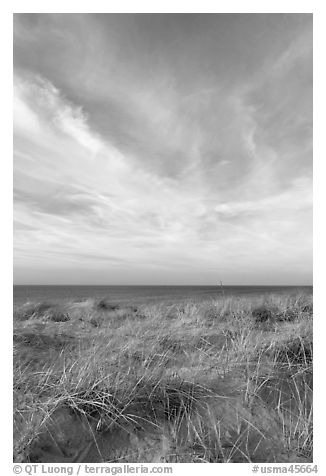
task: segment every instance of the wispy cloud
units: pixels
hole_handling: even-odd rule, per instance
[[[293,186],[288,190],[280,193],[280,194],[252,201],[241,201],[225,203],[221,203],[215,207],[215,210],[222,215],[231,216],[242,215],[248,213],[256,213],[261,212],[266,213],[275,212],[273,213],[288,212],[299,210],[310,209],[312,205],[312,197],[311,184],[309,180],[303,178],[299,180],[295,180]]]
[[[191,17],[164,17],[156,28],[142,16],[95,16],[87,15],[15,15],[14,141],[15,165],[15,265],[17,281],[47,281],[122,283],[135,282],[215,283],[218,278],[228,282],[309,282],[311,275],[311,20],[305,16],[272,17],[267,25],[264,16]],[[251,47],[262,34],[266,35],[262,44]],[[231,43],[225,42],[225,35],[234,38]],[[83,53],[78,45],[85,44]]]

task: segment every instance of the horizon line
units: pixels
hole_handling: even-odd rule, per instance
[[[313,284],[275,284],[277,283],[271,284],[226,284],[222,283],[216,284],[70,284],[65,283],[61,284],[55,283],[56,284],[51,283],[47,284],[38,284],[34,283],[32,284],[28,283],[18,284],[13,283],[13,286],[146,286],[150,287],[169,286],[181,286],[185,287],[203,286],[222,287],[229,286],[242,286],[271,287],[278,286],[283,287],[287,287],[306,286],[313,287]]]

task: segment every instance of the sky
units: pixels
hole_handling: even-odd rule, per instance
[[[243,284],[312,285],[312,14],[54,14],[14,14],[14,284],[218,284]]]

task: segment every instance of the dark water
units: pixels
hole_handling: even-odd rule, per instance
[[[281,293],[312,293],[312,286],[224,286],[223,289],[219,286],[54,286],[46,285],[42,286],[38,285],[31,286],[25,285],[15,285],[13,289],[13,298],[15,306],[28,302],[55,302],[72,300],[76,301],[91,298],[105,298],[117,302],[137,302],[139,303],[182,300],[186,299],[199,300],[218,297],[222,295],[235,295]]]

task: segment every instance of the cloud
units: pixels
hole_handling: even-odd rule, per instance
[[[65,186],[55,183],[41,181],[25,175],[21,178],[24,180],[24,187],[15,186],[14,191],[14,199],[17,205],[22,204],[34,212],[65,217],[78,217],[83,219],[87,218],[88,221],[94,224],[94,218],[99,218],[100,212],[96,209],[99,203],[92,194],[87,193],[83,190],[73,186]]]
[[[14,83],[15,113],[15,125],[22,129],[32,132],[40,134],[40,122],[37,116],[38,113],[42,122],[47,122],[46,125],[54,128],[66,134],[88,150],[95,156],[103,146],[101,139],[95,134],[90,132],[87,122],[87,117],[83,112],[81,107],[74,106],[62,96],[57,88],[53,86],[50,82],[39,76],[31,78],[21,78],[16,75]],[[34,111],[30,108],[32,103]]]
[[[88,269],[92,279],[114,282],[160,282],[171,279],[180,282],[216,282],[216,273],[233,283],[262,280],[265,268],[266,282],[276,280],[281,273],[285,281],[311,275],[311,56],[309,22],[305,18],[252,16],[202,17],[163,17],[155,29],[147,17],[100,17],[96,15],[53,15],[26,17],[16,17],[14,103],[15,265],[19,276],[26,276],[27,270],[37,268],[43,277],[51,268],[57,278],[61,267],[70,282],[80,279],[80,271]],[[114,269],[115,277],[107,278],[106,269]]]
[[[277,195],[266,197],[268,198],[259,199],[252,201],[242,201],[218,204],[214,210],[222,215],[233,216],[249,213],[257,213],[261,212],[266,213],[281,211],[289,212],[293,212],[297,210],[307,209],[311,209],[312,205],[312,197],[311,184],[309,180],[305,178],[300,179],[295,181],[290,189]]]

